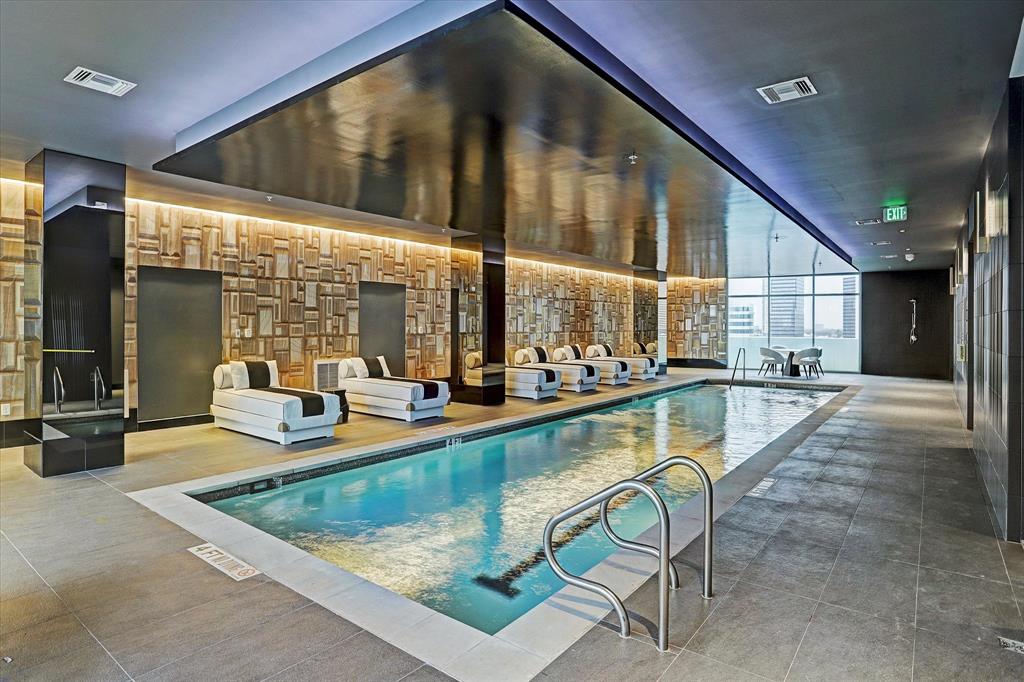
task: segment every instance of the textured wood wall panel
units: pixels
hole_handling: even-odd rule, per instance
[[[223,272],[222,359],[275,359],[279,366],[282,385],[311,388],[313,363],[321,357],[347,357],[359,354],[358,339],[359,323],[358,282],[369,281],[406,284],[406,374],[417,377],[446,377],[449,373],[448,337],[451,276],[448,248],[140,201],[129,200],[126,205],[126,308],[125,355],[134,406],[137,380],[136,288],[138,266],[208,269]]]
[[[641,279],[634,279],[634,340],[646,343],[656,342],[658,337],[658,285],[656,281]]]
[[[668,356],[676,358],[726,360],[727,356],[728,305],[727,304],[726,279],[670,278],[668,282]]]
[[[41,363],[41,330],[40,279],[42,192],[41,186],[12,180],[0,180],[0,405],[10,406],[10,415],[0,417],[3,421],[39,416],[34,407],[26,411],[25,385],[37,386]],[[38,396],[34,390],[27,405],[36,405]]]
[[[451,249],[451,288],[459,290],[459,333],[456,346],[451,350],[458,353],[458,368],[460,376],[464,373],[464,358],[466,354],[479,350],[483,347],[482,330],[482,289],[483,267],[482,253],[460,249]]]
[[[629,353],[634,335],[634,284],[637,280],[632,277],[512,258],[507,258],[506,266],[506,351],[512,352],[521,347],[541,345],[549,348],[572,343],[582,344],[609,343],[619,351]]]

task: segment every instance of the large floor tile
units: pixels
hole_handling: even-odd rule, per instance
[[[769,539],[769,534],[737,528],[719,522],[714,525],[713,567],[716,574],[724,577],[735,576],[742,572]],[[698,571],[703,569],[704,534],[702,533],[673,558],[676,563]]]
[[[741,580],[775,588],[813,599],[818,598],[832,568],[839,549],[776,536],[771,539],[740,576]]]
[[[891,492],[868,488],[861,499],[860,505],[857,510],[858,514],[907,523],[920,523],[922,503],[920,495],[904,492]]]
[[[821,473],[825,469],[821,463],[800,459],[788,458],[779,463],[776,467],[769,472],[767,476],[794,478],[809,482],[814,481]]]
[[[746,496],[738,501],[735,505],[715,521],[716,527],[720,524],[760,533],[770,533],[775,531],[782,523],[793,505],[789,503]]]
[[[988,510],[985,506],[978,504],[969,504],[943,498],[925,497],[923,515],[924,520],[953,527],[978,534],[993,535],[993,528]]]
[[[680,587],[676,590],[669,590],[668,596],[669,608],[669,645],[682,647],[719,604],[734,584],[734,580],[720,576],[714,579],[714,599],[705,599],[701,596],[702,581],[697,574],[682,574],[680,578]],[[630,618],[632,635],[657,641],[658,631],[658,592],[657,577],[652,577],[624,602]],[[619,626],[618,615],[613,611],[602,621],[617,633]]]
[[[911,679],[914,648],[914,631],[912,626],[889,619],[881,619],[822,604],[815,612],[788,676],[787,680],[857,680],[894,681]]]
[[[94,640],[73,614],[67,614],[40,622],[22,629],[0,635],[0,653],[12,659],[10,663],[0,663],[0,675],[5,676],[14,675],[28,668],[42,664],[56,658],[61,658],[78,649],[95,644]]]
[[[692,682],[696,680],[703,682],[753,682],[765,679],[715,660],[689,651],[682,651],[661,678],[659,682]]]
[[[200,679],[261,680],[318,654],[359,631],[353,625],[319,606],[311,605],[245,631],[232,638],[201,649],[191,655],[157,669],[139,678],[146,681]]]
[[[337,644],[330,648],[277,674],[269,679],[279,682],[290,680],[305,682],[319,681],[326,682],[390,682],[401,679],[421,667],[420,661],[367,632],[362,632]],[[426,679],[445,679],[443,677]]]
[[[857,466],[838,463],[833,460],[822,472],[818,480],[834,483],[852,486],[865,486],[871,476],[871,469],[861,466]]]
[[[872,556],[917,564],[921,539],[921,527],[916,523],[899,522],[858,513],[852,521],[843,547],[861,556]]]
[[[88,646],[76,649],[60,657],[52,658],[41,664],[20,672],[16,678],[19,682],[48,682],[65,681],[114,682],[130,679],[111,657],[93,640]]]
[[[653,680],[658,678],[674,660],[674,653],[660,653],[652,643],[634,638],[625,639],[605,628],[599,626],[592,629],[569,650],[560,656],[543,671],[545,677],[552,680]]]
[[[934,497],[966,504],[979,505],[986,504],[981,483],[973,480],[967,480],[942,476],[935,476],[926,474],[922,477],[924,494],[928,497]]]
[[[1018,640],[1024,627],[1010,585],[928,568],[921,567],[919,577],[917,626],[951,637],[993,638],[998,633]]]
[[[999,542],[989,534],[982,534],[945,525],[926,522],[922,529],[921,557],[920,561],[923,566],[1004,582],[1008,581],[1007,571],[999,547]]]
[[[879,457],[878,453],[847,448],[844,447],[836,451],[831,461],[834,464],[838,464],[871,468]]]
[[[916,633],[914,679],[923,682],[946,682],[951,681],[978,682],[1019,680],[1024,679],[1024,656],[1001,648],[992,637],[977,639],[970,637],[950,636],[919,629]]]
[[[0,603],[0,633],[4,634],[35,625],[68,612],[65,605],[50,588],[45,586],[41,589],[9,599],[3,599]]]
[[[871,556],[864,556],[850,548],[844,548],[837,560],[821,598],[824,602],[891,620],[906,625],[914,622],[916,608],[918,567],[914,565]]]
[[[761,497],[765,499],[796,504],[811,486],[811,482],[795,478],[781,477],[777,477],[769,488]]]
[[[802,506],[794,508],[776,533],[776,537],[785,537],[796,540],[832,547],[839,548],[843,543],[852,519],[852,514]]]
[[[821,481],[816,481],[802,497],[799,503],[805,506],[848,513],[852,513],[856,510],[865,491],[863,487],[846,485]]]
[[[687,649],[739,668],[776,680],[784,678],[814,610],[815,602],[776,590],[739,582],[688,644]]]

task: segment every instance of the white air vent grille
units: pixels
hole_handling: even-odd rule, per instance
[[[317,360],[315,363],[315,390],[320,391],[330,391],[339,389],[339,360]]]
[[[137,84],[83,67],[78,66],[65,77],[63,81],[120,97],[134,88]]]
[[[757,88],[757,91],[767,103],[773,104],[815,95],[817,91],[807,76]]]

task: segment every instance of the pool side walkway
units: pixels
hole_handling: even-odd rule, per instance
[[[619,638],[615,614],[591,630],[541,674],[548,680],[577,680],[1017,680],[1024,679],[1024,655],[1001,649],[998,637],[1024,640],[1024,553],[1020,545],[996,540],[969,445],[969,434],[961,428],[949,383],[874,379],[768,475],[776,481],[762,497],[746,496],[720,517],[715,526],[715,598],[707,603],[699,597],[702,536],[674,558],[683,587],[671,595],[670,652],[662,655],[653,645],[657,618],[657,579],[652,579],[625,601],[634,623],[631,639]]]
[[[542,674],[553,679],[743,679],[742,668],[767,678],[956,678],[956,664],[972,663],[971,679],[1020,679],[1024,657],[994,649],[994,632],[1021,639],[1020,597],[1024,591],[1024,560],[1020,546],[996,542],[989,525],[949,383],[829,374],[830,382],[863,384],[865,388],[779,466],[777,481],[764,499],[743,498],[718,524],[717,598],[705,604],[698,597],[692,547],[677,558],[685,584],[673,600],[672,653],[659,654],[637,618],[635,638],[621,639],[611,629],[596,626]],[[0,665],[0,678],[21,680],[226,679],[432,680],[446,677],[418,660],[262,575],[238,583],[184,551],[202,541],[133,501],[124,493],[324,452],[322,444],[288,451],[206,426],[130,435],[126,468],[42,480],[23,467],[19,447],[0,451],[0,654],[13,659]],[[416,431],[396,421],[357,418],[334,447],[385,440]],[[438,431],[478,421],[487,409],[460,405]],[[649,618],[656,607],[648,584],[627,601],[630,609]],[[506,412],[531,413],[542,407],[516,400]],[[673,381],[712,374],[707,371],[673,370]],[[495,680],[515,671],[493,670]]]

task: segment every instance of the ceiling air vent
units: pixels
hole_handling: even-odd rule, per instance
[[[776,104],[782,102],[806,97],[817,94],[817,91],[807,76],[757,88],[757,91],[768,104]]]
[[[77,66],[63,80],[69,83],[96,90],[119,97],[133,89],[137,84],[83,67]]]

